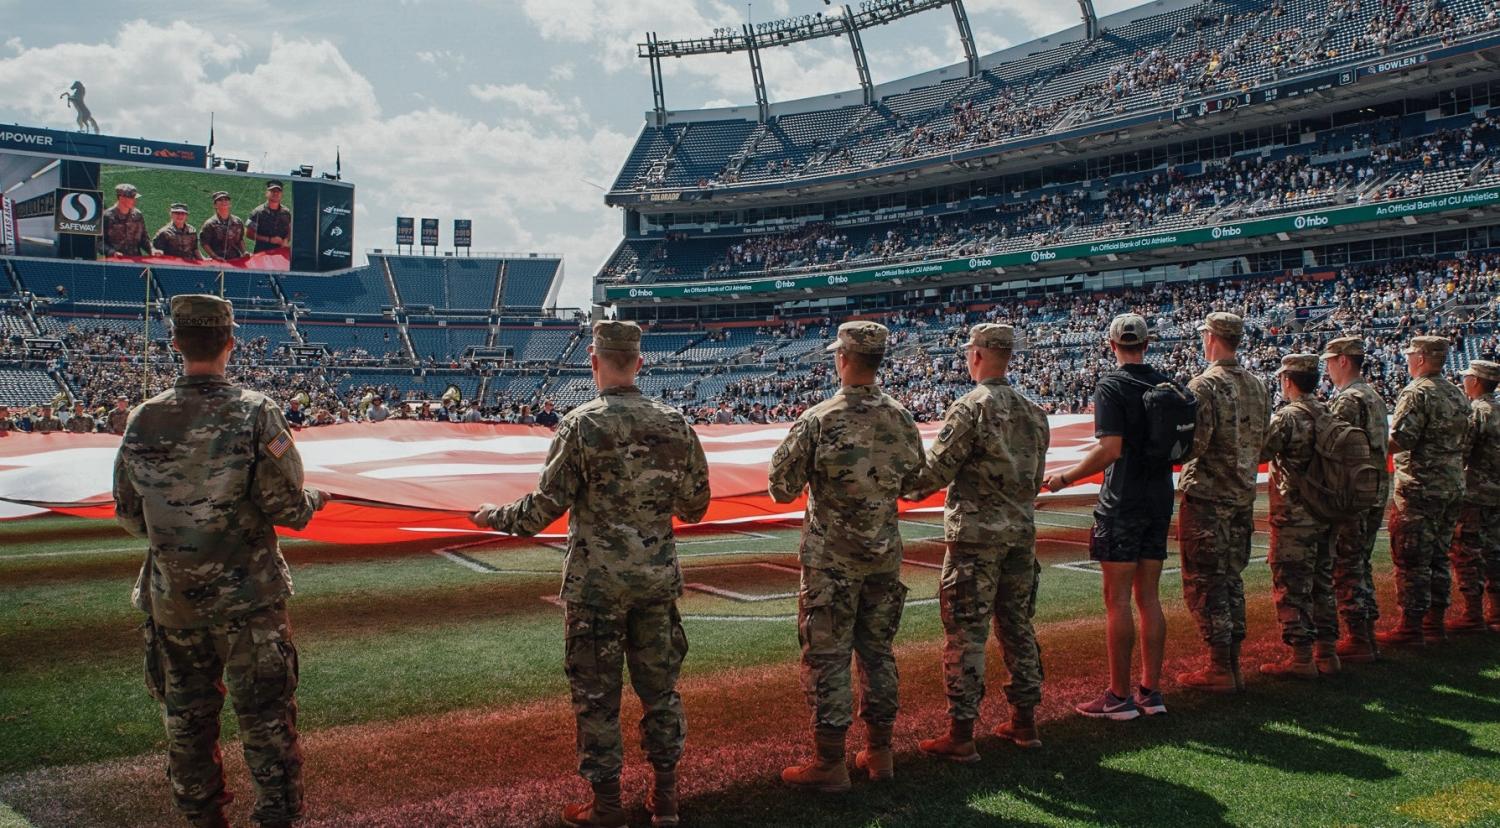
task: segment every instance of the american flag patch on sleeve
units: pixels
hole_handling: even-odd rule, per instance
[[[279,460],[291,447],[293,443],[290,434],[283,428],[278,435],[266,444],[266,450],[272,457]]]

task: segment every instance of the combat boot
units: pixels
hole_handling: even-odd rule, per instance
[[[194,828],[230,828],[230,824],[223,810],[221,809],[213,813],[196,818],[190,820]]]
[[[932,739],[921,740],[918,744],[919,751],[926,755],[960,763],[972,763],[980,760],[973,734],[975,721],[971,719],[951,719],[948,732],[945,736]]]
[[[1365,619],[1352,619],[1346,622],[1346,633],[1337,643],[1335,651],[1341,662],[1354,663],[1370,663],[1377,660],[1374,639],[1372,634],[1373,624]]]
[[[1010,721],[999,724],[993,731],[994,736],[1006,739],[1023,748],[1036,749],[1042,746],[1035,720],[1034,707],[1025,707],[1013,706]]]
[[[674,826],[679,825],[677,788],[675,771],[659,771],[655,773],[654,783],[646,798],[645,808],[652,816],[652,826]]]
[[[1213,645],[1210,649],[1210,659],[1208,665],[1198,670],[1177,674],[1177,682],[1185,687],[1216,692],[1235,692],[1238,686],[1235,680],[1232,664],[1232,645]]]
[[[1460,634],[1485,632],[1488,628],[1484,615],[1482,598],[1465,596],[1465,603],[1464,610],[1454,618],[1447,621],[1446,626],[1447,631]]]
[[[629,823],[629,815],[622,806],[620,781],[617,779],[609,782],[593,783],[593,801],[586,803],[576,803],[565,806],[562,817],[564,823],[575,828],[619,828]]]
[[[850,790],[851,784],[845,760],[845,732],[820,731],[815,734],[816,759],[804,765],[789,767],[783,770],[781,777],[784,783],[797,787],[810,789],[825,793],[843,793]]]
[[[1233,641],[1230,646],[1230,668],[1234,682],[1234,688],[1236,692],[1243,692],[1245,689],[1245,683],[1241,666],[1241,661],[1242,641]]]
[[[888,781],[894,778],[894,759],[891,745],[893,733],[893,725],[867,725],[868,746],[856,754],[855,761],[856,767],[867,772],[871,781]]]
[[[1291,651],[1288,657],[1281,661],[1262,664],[1259,669],[1261,674],[1269,676],[1305,679],[1317,679],[1318,670],[1314,662],[1313,646],[1310,642],[1291,645]]]
[[[1446,624],[1447,607],[1439,607],[1433,606],[1428,611],[1422,622],[1422,630],[1424,637],[1429,643],[1445,641],[1447,639]]]
[[[1317,672],[1322,675],[1334,675],[1340,673],[1342,667],[1340,657],[1337,652],[1336,642],[1319,640],[1314,643],[1314,659]]]
[[[1487,608],[1485,618],[1488,625],[1493,631],[1500,632],[1500,591],[1492,591],[1487,593]]]
[[[1418,615],[1403,610],[1400,622],[1395,626],[1377,634],[1376,639],[1378,643],[1388,645],[1425,646],[1423,631],[1422,617]]]

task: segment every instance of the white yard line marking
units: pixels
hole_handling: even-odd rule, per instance
[[[1102,569],[1097,561],[1081,561],[1079,562],[1068,562],[1051,564],[1052,568],[1061,569],[1095,575],[1102,575]],[[1181,572],[1181,566],[1163,568],[1162,574],[1172,574]],[[1256,556],[1249,559],[1249,563],[1258,563],[1267,561],[1267,556]]]
[[[468,569],[484,574],[493,574],[497,572],[496,568],[461,553],[447,550],[436,550],[435,554]]]
[[[767,615],[762,616],[711,614],[682,614],[683,620],[701,621],[716,621],[740,623],[745,622],[791,622],[796,620],[796,614]],[[908,608],[918,606],[936,605],[940,599],[934,598],[921,599],[907,600],[904,605]]]
[[[47,552],[11,554],[0,555],[0,563],[8,560],[75,556],[83,556],[109,554],[132,551],[144,554],[146,547],[115,547],[117,548],[94,549],[82,549]]]
[[[758,594],[741,593],[737,591],[694,582],[685,584],[685,588],[691,590],[717,596],[739,602],[753,603],[788,599],[796,597],[797,592]]]

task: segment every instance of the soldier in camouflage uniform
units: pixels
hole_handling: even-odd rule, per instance
[[[217,260],[230,260],[243,258],[245,254],[243,245],[246,229],[243,221],[231,213],[231,197],[226,191],[218,191],[213,194],[215,215],[203,222],[198,231],[200,244],[209,258]]]
[[[1463,373],[1464,391],[1471,401],[1468,447],[1465,466],[1465,492],[1460,513],[1457,535],[1451,554],[1459,594],[1464,598],[1464,612],[1450,623],[1448,629],[1457,632],[1483,632],[1487,625],[1500,626],[1500,405],[1494,392],[1500,381],[1500,363],[1474,360]],[[1483,607],[1488,595],[1488,615]]]
[[[33,420],[33,433],[45,434],[63,431],[63,423],[54,415],[52,406],[43,404],[40,408],[40,415]]]
[[[102,213],[102,237],[100,243],[101,255],[108,257],[121,256],[132,257],[153,255],[154,251],[149,241],[143,214],[135,207],[139,192],[133,185],[122,183],[115,186],[116,204]]]
[[[947,486],[943,527],[947,545],[940,590],[941,616],[946,636],[943,661],[950,724],[948,736],[921,741],[921,752],[960,762],[979,760],[972,733],[986,689],[985,648],[993,622],[1011,681],[1004,689],[1012,710],[1011,721],[999,724],[994,733],[1025,747],[1040,747],[1033,711],[1040,702],[1043,671],[1032,619],[1040,569],[1035,557],[1034,501],[1042,485],[1050,433],[1047,418],[1040,408],[1012,388],[1006,378],[1010,358],[1019,345],[1012,325],[980,324],[973,327],[965,347],[969,371],[978,386],[948,407],[940,434],[926,455],[926,469],[907,498],[918,501]]]
[[[1301,495],[1301,482],[1316,454],[1316,424],[1328,411],[1316,398],[1319,362],[1316,354],[1292,354],[1284,356],[1277,374],[1285,403],[1271,418],[1261,457],[1270,464],[1269,511],[1270,537],[1269,561],[1274,584],[1273,595],[1284,643],[1291,647],[1291,654],[1282,661],[1262,664],[1259,672],[1268,675],[1316,679],[1320,672],[1332,674],[1340,669],[1335,649],[1338,630],[1336,605],[1333,590],[1333,526],[1312,513]]]
[[[1418,335],[1405,350],[1411,381],[1400,393],[1391,422],[1390,448],[1394,452],[1395,494],[1389,526],[1401,616],[1399,625],[1378,635],[1381,643],[1423,645],[1426,639],[1439,640],[1445,637],[1444,621],[1450,597],[1451,578],[1448,555],[1464,494],[1464,461],[1471,409],[1467,397],[1441,374],[1450,347],[1447,338]]]
[[[282,205],[283,183],[277,180],[266,181],[266,201],[257,207],[250,213],[247,223],[247,236],[254,243],[252,252],[260,252],[290,247],[292,220],[291,211]]]
[[[1242,574],[1250,558],[1259,460],[1270,416],[1268,396],[1264,382],[1241,366],[1236,355],[1244,330],[1242,318],[1230,313],[1214,312],[1199,327],[1208,367],[1188,384],[1199,404],[1194,443],[1178,482],[1182,496],[1178,529],[1185,600],[1210,651],[1210,662],[1200,670],[1179,674],[1178,681],[1185,686],[1218,691],[1243,690],[1238,654],[1246,632]]]
[[[1364,340],[1357,335],[1329,340],[1320,359],[1326,364],[1328,376],[1337,389],[1329,404],[1330,413],[1338,419],[1364,431],[1369,441],[1372,465],[1380,472],[1380,486],[1377,502],[1363,514],[1334,528],[1334,580],[1336,601],[1345,631],[1337,646],[1337,655],[1342,663],[1369,663],[1379,657],[1374,628],[1379,615],[1371,562],[1372,552],[1388,501],[1390,484],[1387,457],[1389,422],[1388,410],[1384,399],[1362,376],[1365,355]]]
[[[156,232],[152,244],[163,255],[194,261],[201,259],[197,230],[187,222],[188,208],[186,204],[178,202],[171,205],[170,209],[171,221]]]
[[[691,523],[702,519],[710,500],[707,462],[696,434],[680,413],[642,395],[634,382],[641,365],[639,328],[632,322],[601,321],[594,324],[591,364],[600,397],[572,411],[560,421],[536,490],[504,507],[484,503],[472,517],[476,525],[531,537],[570,510],[569,543],[561,596],[566,605],[566,669],[577,719],[579,773],[592,784],[593,801],[566,807],[563,821],[577,826],[619,826],[627,823],[619,782],[623,761],[619,721],[623,663],[629,664],[631,682],[643,706],[641,744],[655,771],[655,782],[646,802],[656,825],[677,825],[676,771],[687,729],[676,682],[688,646],[675,602],[683,590],[671,518]]]
[[[6,433],[20,430],[15,420],[11,415],[9,407],[5,405],[0,405],[0,433]]]
[[[110,434],[123,435],[130,411],[128,398],[119,395],[115,402],[115,407],[107,414],[107,429]]]
[[[88,414],[84,402],[75,402],[70,416],[63,429],[70,433],[93,433],[96,429],[96,424],[94,418]]]
[[[227,684],[239,723],[244,754],[256,792],[255,820],[262,826],[287,826],[303,814],[302,757],[297,729],[298,656],[291,639],[286,600],[292,593],[291,575],[278,547],[275,526],[303,529],[327,497],[303,486],[302,463],[279,407],[264,395],[230,385],[223,373],[233,345],[233,311],[228,302],[209,295],[178,295],[171,300],[175,347],[184,355],[184,373],[171,388],[140,405],[131,413],[114,466],[116,519],[130,533],[150,543],[133,595],[134,605],[145,613],[146,684],[161,708],[168,741],[167,770],[177,808],[196,826],[227,826],[223,810],[232,798],[225,786],[218,744],[220,716]]]
[[[907,590],[899,578],[903,550],[897,515],[897,497],[916,489],[924,461],[922,441],[910,414],[876,385],[876,375],[886,349],[888,329],[871,321],[844,322],[830,347],[842,386],[834,396],[803,413],[773,456],[769,473],[769,494],[778,503],[790,503],[810,489],[800,544],[801,576],[798,610],[802,687],[814,714],[816,759],[805,765],[786,768],[781,775],[785,783],[832,793],[849,790],[850,782],[844,757],[846,732],[853,719],[851,655],[858,655],[861,690],[860,716],[867,725],[869,747],[855,758],[875,779],[892,778],[891,736],[898,709],[898,678],[892,643],[897,632]]]

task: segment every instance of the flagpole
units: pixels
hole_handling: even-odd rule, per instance
[[[149,397],[149,377],[150,335],[151,269],[148,265],[143,272],[142,276],[145,287],[145,296],[143,309],[144,317],[143,352],[142,375],[142,392],[141,401],[144,402]]]

